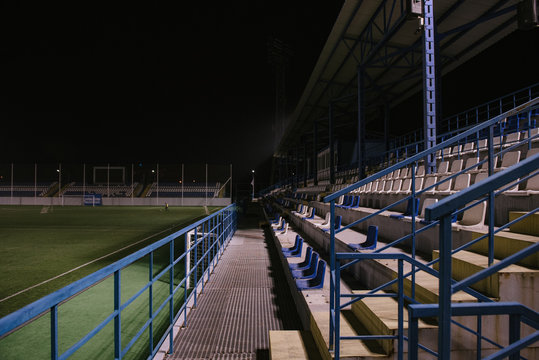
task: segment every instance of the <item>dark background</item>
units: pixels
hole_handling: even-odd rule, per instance
[[[119,162],[202,163],[233,164],[237,180],[251,182],[250,169],[257,169],[258,185],[267,184],[271,162],[275,97],[274,76],[266,54],[268,37],[273,36],[287,43],[293,52],[287,74],[287,100],[289,114],[294,109],[344,1],[243,1],[228,2],[181,2],[174,5],[125,3],[121,5],[73,2],[60,5],[12,4],[0,12],[1,45],[0,112],[1,119],[0,163],[21,162]],[[448,115],[538,81],[537,62],[538,29],[530,32],[517,32],[443,79],[444,113]],[[403,128],[395,131],[411,130],[422,125],[422,97],[418,95],[403,105],[417,121],[399,122]]]

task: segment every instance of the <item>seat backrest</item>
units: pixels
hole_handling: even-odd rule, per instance
[[[489,173],[483,172],[477,174],[474,180],[474,184],[479,182],[487,178]]]
[[[453,190],[455,191],[459,191],[464,189],[470,186],[470,181],[471,175],[469,174],[460,174],[455,178],[455,182]]]
[[[304,276],[308,276],[312,275],[316,273],[319,261],[320,260],[319,255],[317,252],[313,251],[309,265],[309,266],[303,273]]]
[[[439,179],[440,183],[436,186],[436,190],[439,191],[447,191],[451,190],[451,187],[453,179],[445,180],[449,178],[449,176],[443,176]]]
[[[465,169],[468,169],[475,165],[479,162],[479,159],[475,156],[471,156],[473,157],[470,157],[466,160]],[[478,168],[476,167],[472,169],[470,170],[475,170]]]
[[[458,221],[461,225],[470,226],[480,225],[484,224],[485,217],[486,211],[486,201],[483,201],[475,206],[464,211],[463,214],[462,220]],[[471,204],[467,204],[467,206]]]
[[[508,144],[516,142],[520,140],[521,134],[520,132],[513,132],[515,133],[508,134],[505,140],[505,143]]]
[[[393,185],[391,190],[392,192],[396,192],[399,191],[402,185],[402,179],[397,179],[399,180],[394,180]]]
[[[450,172],[451,173],[453,174],[458,172],[462,170],[463,160],[461,159],[457,159],[459,160],[454,160],[451,165]]]
[[[475,145],[475,143],[473,142],[466,142],[468,143],[464,144],[463,149],[462,151],[464,152],[468,152],[473,150]]]
[[[404,192],[410,191],[411,189],[411,182],[412,184],[411,178],[406,178],[402,183],[402,184],[399,191]]]
[[[304,267],[310,264],[311,259],[313,252],[313,250],[311,246],[307,246],[305,257],[304,261],[303,261],[296,266],[300,267]]]
[[[422,218],[426,217],[425,216],[425,209],[429,206],[433,204],[438,202],[438,199],[432,198],[426,198],[423,202],[423,204],[420,216]]]
[[[312,284],[317,286],[319,287],[323,287],[324,280],[325,276],[326,264],[325,260],[319,259],[316,271],[316,275],[314,279],[312,279]]]
[[[423,189],[424,179],[425,178],[421,177],[415,179],[415,192],[421,191]]]
[[[362,247],[371,247],[376,246],[378,233],[378,226],[374,225],[369,225],[367,233],[367,237],[365,242],[362,245]]]
[[[423,165],[421,165],[417,167],[416,173],[416,177],[421,177],[425,175],[425,166]]]
[[[503,155],[503,157],[501,167],[503,168],[512,166],[519,162],[520,156],[520,151],[512,151]]]
[[[432,177],[427,177],[425,181],[424,188],[425,189],[426,189],[434,185],[437,181],[437,177],[435,176],[430,176]],[[434,189],[430,188],[432,189],[430,189],[426,191],[431,191]]]
[[[437,168],[437,173],[447,173],[449,168],[449,162],[447,161],[441,161]]]
[[[392,188],[394,180],[388,180],[387,182],[386,180],[383,191],[386,192],[390,191]]]
[[[527,182],[525,189],[526,190],[535,191],[539,191],[539,175],[537,175],[533,177],[528,179]]]
[[[538,153],[539,153],[539,148],[532,148],[534,149],[530,149],[527,151],[526,158],[530,158],[534,155]]]

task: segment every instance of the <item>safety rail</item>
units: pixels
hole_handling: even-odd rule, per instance
[[[490,120],[475,126],[427,150],[423,151],[362,180],[348,186],[325,197],[322,201],[329,203],[330,221],[330,302],[329,347],[331,351],[339,347],[337,343],[341,340],[336,334],[336,323],[340,309],[336,306],[339,286],[337,280],[337,259],[342,260],[344,255],[335,253],[335,237],[338,233],[356,226],[370,219],[407,201],[411,201],[411,229],[409,234],[396,240],[385,246],[374,251],[377,256],[385,256],[381,252],[406,240],[411,239],[411,249],[412,271],[404,276],[411,276],[411,292],[413,300],[415,290],[415,273],[420,269],[424,269],[416,263],[416,236],[420,233],[440,224],[438,219],[433,218],[431,223],[419,229],[416,228],[416,222],[417,212],[415,199],[442,183],[448,181],[465,172],[475,169],[484,164],[488,165],[487,174],[494,177],[494,160],[495,156],[504,154],[518,146],[521,146],[527,142],[529,150],[532,141],[538,136],[531,136],[529,130],[527,139],[518,142],[504,149],[500,146],[498,153],[494,153],[494,127],[508,117],[536,109],[539,102],[539,97],[535,99],[497,116]],[[336,200],[340,197],[405,167],[410,167],[412,183],[410,194],[386,206],[339,228],[335,229],[335,220]],[[486,158],[467,168],[461,170],[419,191],[415,191],[416,169],[426,156],[438,152],[443,153],[444,148],[472,139],[477,143],[479,139],[479,135],[484,132],[488,134],[487,153]],[[494,230],[494,206],[489,206],[488,225],[489,229],[488,234],[482,237],[489,236],[489,266],[493,261],[493,241],[495,232],[507,227],[509,224],[504,225],[501,229]],[[451,220],[458,214],[470,208],[476,204],[464,204],[458,208],[453,210],[450,215],[449,227],[451,228]],[[467,288],[465,290],[481,301],[490,301],[490,299],[471,289]],[[494,197],[505,189],[497,192],[491,191],[485,199],[490,204],[494,204]],[[520,183],[537,174],[537,172],[520,179]],[[424,266],[432,266],[440,260],[434,260]],[[524,216],[512,222],[514,223],[529,215],[525,214]],[[477,148],[477,158],[480,152]],[[506,169],[498,174],[505,173]],[[459,249],[465,249],[468,245]],[[524,164],[528,162],[520,162]]]
[[[444,359],[449,358],[451,350],[451,329],[450,329],[453,305],[451,303],[451,295],[460,290],[487,277],[500,270],[526,257],[539,251],[539,242],[529,246],[502,260],[498,263],[478,272],[473,275],[454,284],[452,280],[452,242],[451,217],[453,212],[471,202],[486,195],[493,197],[494,192],[515,180],[534,172],[539,168],[539,153],[531,157],[470,187],[427,208],[426,215],[426,220],[439,220],[440,256],[440,271],[439,280],[440,296],[437,311],[439,326],[439,332],[438,345],[440,357]],[[516,352],[527,345],[526,340],[519,345],[515,345],[513,349]],[[460,304],[465,309],[473,308],[468,304]],[[535,319],[535,330],[539,330],[539,325]],[[537,340],[539,336],[537,331],[532,337]],[[529,214],[537,212],[539,208],[535,208]],[[515,336],[510,336],[512,342],[516,341]],[[534,311],[536,319],[539,314]],[[483,313],[478,311],[477,316]]]
[[[236,230],[236,205],[232,204],[162,239],[115,262],[0,319],[0,341],[5,341],[13,333],[22,329],[31,322],[41,316],[50,313],[50,359],[66,359],[75,353],[111,323],[114,327],[114,359],[121,359],[131,349],[133,345],[146,331],[149,335],[148,346],[149,359],[153,358],[168,336],[169,340],[169,353],[173,352],[173,326],[183,313],[184,325],[187,320],[188,304],[192,302],[196,306],[198,291],[203,291],[204,284],[209,278],[226,246]],[[60,353],[58,323],[60,305],[76,297],[109,277],[114,277],[114,310],[103,321],[66,350]],[[149,293],[148,318],[133,337],[127,340],[122,338],[122,311],[148,291]],[[149,279],[135,294],[125,301],[121,299],[122,289],[121,274],[123,269],[148,255]],[[164,281],[169,283],[168,295],[161,303],[155,304],[152,290],[157,281]],[[154,253],[161,249],[168,249],[168,264],[162,268],[157,269],[158,274],[154,276]],[[163,325],[156,317],[168,306],[168,321]],[[183,266],[183,277],[175,287],[175,269],[179,266]],[[182,301],[181,307],[175,312],[175,301]],[[182,245],[184,251],[177,256],[177,251]],[[154,341],[157,333],[158,341]]]

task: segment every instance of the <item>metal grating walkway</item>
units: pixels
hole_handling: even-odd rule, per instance
[[[280,266],[276,257],[275,248],[266,243],[263,230],[253,227],[237,230],[212,275],[203,292],[197,300],[197,308],[193,309],[187,319],[187,327],[181,329],[174,342],[174,351],[172,355],[167,355],[166,359],[269,359],[269,330],[292,329],[300,329],[301,325]]]

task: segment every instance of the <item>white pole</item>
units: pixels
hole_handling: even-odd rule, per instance
[[[82,198],[83,204],[84,206],[84,201],[86,193],[85,179],[86,175],[86,170],[85,163],[83,163],[83,185]]]
[[[15,164],[11,163],[11,182],[10,199],[10,204],[13,204],[13,193],[14,189],[13,188],[14,184],[13,180],[14,172],[14,165]]]
[[[205,167],[205,201],[206,207],[208,204],[207,200],[208,184],[208,165],[206,162]]]
[[[184,204],[184,165],[182,162],[181,169],[181,187],[182,207]]]
[[[233,174],[232,170],[233,168],[231,163],[230,166],[230,198],[232,203],[232,192],[233,190],[232,179],[233,181],[232,177],[232,173]]]
[[[156,181],[157,185],[157,190],[156,205],[160,204],[159,203],[159,165],[157,162],[157,177]]]
[[[131,175],[131,201],[133,207],[134,195],[134,165],[132,162]]]
[[[109,184],[110,178],[109,180],[110,174],[110,165],[108,162],[107,167],[107,198],[110,198],[110,191]]]
[[[34,170],[34,205],[38,204],[37,203],[37,163],[35,163]]]
[[[59,183],[58,190],[59,188],[58,192],[59,190],[58,196],[60,200],[61,192],[61,163],[59,163],[58,176],[58,181]],[[63,201],[61,203],[63,206]],[[63,197],[62,198],[63,200]]]
[[[252,170],[252,201],[254,201],[254,192],[255,184],[254,180],[255,170]]]

